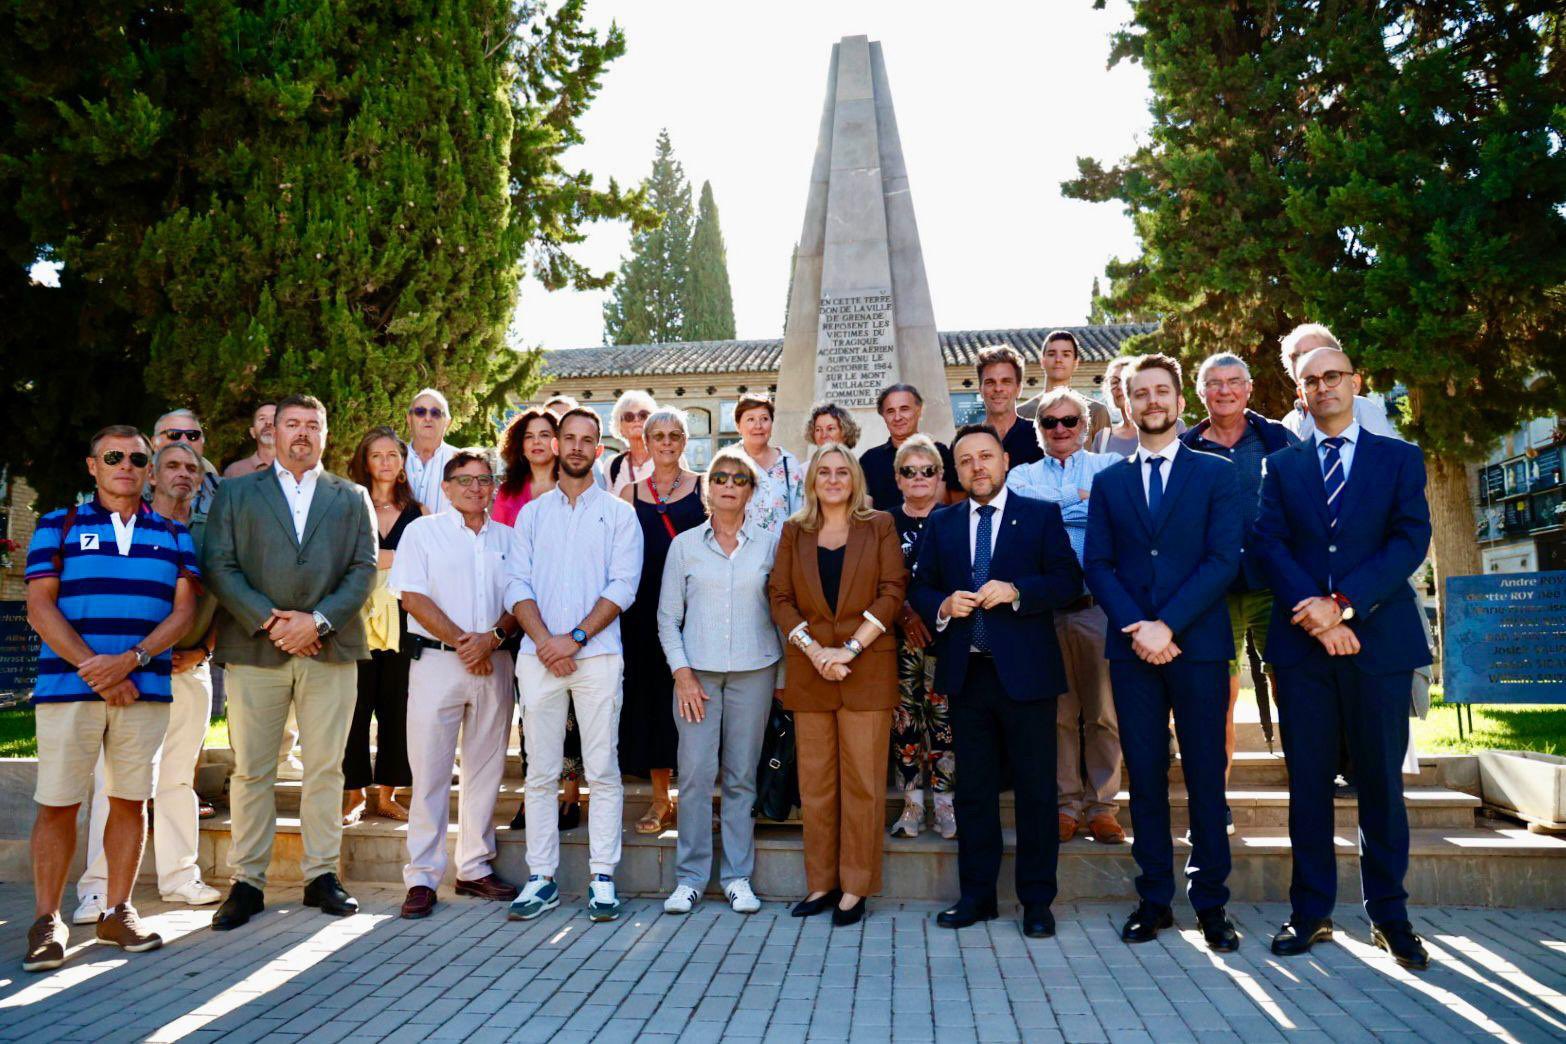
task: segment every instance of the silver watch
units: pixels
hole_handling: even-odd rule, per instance
[[[324,637],[332,631],[332,625],[326,616],[322,613],[318,611],[313,611],[312,616],[315,623],[318,637]]]
[[[856,657],[863,653],[863,645],[855,638],[851,637],[844,642],[844,647]]]
[[[814,640],[807,630],[800,630],[791,636],[790,640],[795,644],[797,648],[804,650],[815,644]]]

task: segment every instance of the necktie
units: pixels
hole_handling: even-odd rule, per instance
[[[1164,485],[1161,473],[1161,467],[1165,462],[1165,458],[1158,456],[1150,456],[1147,460],[1150,470],[1148,486],[1148,506],[1150,515],[1156,519],[1160,507],[1164,489]]]
[[[1335,529],[1342,503],[1341,495],[1346,481],[1340,450],[1347,440],[1342,437],[1329,437],[1322,440],[1325,451],[1322,464],[1324,489],[1329,515],[1329,526]]]
[[[979,515],[972,568],[972,588],[976,591],[988,581],[992,554],[992,518],[996,509],[991,505],[983,505],[977,509]],[[972,646],[987,653],[989,648],[984,609],[975,611],[972,632]]]

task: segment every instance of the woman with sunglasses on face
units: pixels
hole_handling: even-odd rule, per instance
[[[391,427],[376,427],[364,436],[349,463],[349,477],[369,491],[375,511],[379,546],[375,587],[365,608],[371,658],[358,663],[357,699],[343,760],[344,782],[343,825],[357,823],[367,811],[366,790],[372,783],[378,787],[377,814],[400,822],[408,819],[407,809],[395,800],[396,787],[410,788],[413,782],[407,752],[406,719],[410,663],[406,633],[406,615],[386,584],[402,533],[410,523],[424,514],[407,478],[403,445]],[[376,719],[375,755],[372,767],[370,732],[371,715]]]
[[[633,506],[643,535],[643,564],[636,599],[622,617],[621,630],[624,652],[624,683],[619,739],[619,764],[622,773],[652,780],[652,804],[634,826],[639,834],[659,834],[674,824],[675,809],[669,790],[679,740],[672,715],[673,681],[658,634],[657,614],[665,560],[673,540],[681,533],[696,528],[706,520],[700,476],[685,467],[687,424],[683,411],[664,406],[650,414],[643,427],[653,466],[648,478],[626,487],[620,496]]]
[[[705,494],[710,519],[674,539],[663,571],[657,618],[659,637],[673,677],[680,781],[687,798],[679,806],[676,887],[663,905],[666,913],[685,914],[699,901],[709,879],[713,857],[711,791],[722,771],[720,882],[735,913],[756,913],[761,905],[749,883],[754,869],[753,821],[758,766],[782,648],[770,615],[768,585],[778,540],[747,519],[747,507],[761,478],[758,467],[738,446],[720,449],[709,466]]]
[[[502,436],[499,449],[505,473],[489,515],[492,520],[513,527],[523,507],[531,501],[554,489],[558,478],[557,451],[558,418],[546,408],[535,407],[522,411],[509,422]],[[562,830],[575,829],[581,822],[580,792],[583,770],[580,736],[573,709],[568,706],[565,738],[558,826]],[[513,817],[508,829],[520,832],[525,829],[525,801]]]
[[[611,434],[625,442],[627,449],[610,460],[603,471],[611,494],[619,496],[630,486],[646,480],[653,470],[654,462],[645,439],[645,426],[648,419],[658,408],[652,397],[644,391],[631,390],[622,394],[615,404],[609,425]]]
[[[920,616],[905,602],[898,620],[898,676],[900,699],[892,724],[892,758],[905,806],[891,830],[892,837],[917,837],[924,827],[923,781],[927,772],[934,795],[934,827],[943,838],[953,839],[957,832],[953,803],[954,765],[947,697],[934,691],[935,661],[929,650],[933,638]],[[905,563],[911,572],[926,521],[942,500],[944,466],[937,445],[926,435],[914,434],[898,448],[893,469],[904,501],[890,510],[899,535]]]

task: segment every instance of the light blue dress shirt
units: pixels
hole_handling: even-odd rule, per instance
[[[566,634],[581,624],[602,597],[626,610],[635,599],[642,567],[643,537],[633,507],[594,484],[578,495],[574,508],[559,487],[527,503],[519,514],[514,530],[514,551],[507,559],[505,604],[509,607],[530,599],[538,605],[544,624],[553,635]],[[623,653],[618,615],[605,629],[588,639],[577,658]],[[524,634],[520,652],[536,656],[536,644]]]
[[[1083,561],[1089,500],[1080,495],[1080,490],[1091,490],[1093,478],[1108,467],[1124,459],[1121,455],[1078,450],[1063,462],[1047,455],[1041,460],[1011,469],[1007,477],[1007,487],[1024,496],[1053,503],[1060,507],[1068,538],[1080,565]]]
[[[1357,420],[1339,434],[1346,442],[1338,449],[1345,483],[1350,476],[1355,449],[1362,430]],[[1316,429],[1313,433],[1317,451],[1318,463],[1324,465],[1326,450],[1323,443],[1328,436]]]
[[[704,672],[722,673],[758,670],[777,662],[782,652],[779,635],[771,616],[768,583],[780,537],[748,521],[741,527],[738,546],[732,558],[717,543],[710,520],[677,536],[670,546],[663,576],[657,615],[658,634],[671,672],[686,666]]]

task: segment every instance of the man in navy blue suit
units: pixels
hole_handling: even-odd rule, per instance
[[[1135,455],[1098,473],[1091,488],[1084,566],[1087,585],[1109,618],[1106,649],[1129,786],[1139,905],[1122,927],[1126,942],[1149,942],[1173,923],[1174,876],[1167,767],[1167,721],[1173,712],[1188,796],[1192,853],[1186,864],[1188,896],[1210,949],[1222,952],[1236,950],[1240,938],[1225,912],[1230,864],[1225,806],[1225,726],[1228,701],[1227,663],[1235,654],[1225,595],[1240,566],[1245,514],[1235,467],[1226,459],[1186,447],[1178,440],[1176,423],[1184,407],[1179,363],[1165,356],[1151,355],[1134,360],[1125,373],[1126,396],[1140,439]]]
[[[1023,908],[1022,929],[1030,937],[1051,937],[1056,927],[1050,908],[1057,891],[1055,700],[1067,686],[1052,613],[1081,594],[1081,572],[1057,506],[1006,490],[1008,457],[994,428],[971,424],[960,429],[951,447],[959,479],[970,499],[935,512],[927,522],[908,598],[936,635],[936,690],[948,694],[955,760],[960,767],[954,803],[958,827],[960,898],[936,918],[940,926],[958,928],[997,916],[996,889],[1003,851],[999,805],[1001,752],[1008,754],[1014,777],[1016,828],[1016,891]]]
[[[1432,660],[1409,577],[1424,559],[1432,535],[1421,450],[1410,444],[1368,432],[1354,418],[1354,402],[1362,384],[1346,353],[1324,346],[1304,357],[1297,370],[1300,394],[1314,420],[1315,430],[1303,443],[1268,455],[1253,549],[1270,577],[1275,600],[1265,657],[1277,668],[1281,729],[1290,782],[1291,917],[1272,941],[1272,952],[1285,956],[1307,952],[1314,942],[1331,938],[1337,881],[1334,846],[1333,779],[1340,721],[1348,737],[1358,788],[1361,887],[1374,942],[1407,968],[1425,969],[1429,957],[1408,919],[1403,881],[1408,866],[1410,838],[1400,768],[1408,744],[1412,673]]]

